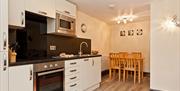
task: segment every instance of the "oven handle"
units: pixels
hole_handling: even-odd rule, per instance
[[[64,71],[64,69],[58,69],[56,70],[48,71],[39,73],[36,75],[41,76],[54,73]]]

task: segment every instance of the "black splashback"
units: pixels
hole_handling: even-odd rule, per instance
[[[90,54],[91,52],[91,40],[89,39],[77,38],[67,37],[55,35],[47,35],[47,47],[48,45],[47,50],[47,54],[50,56],[56,56],[63,52],[69,54],[78,54],[79,50],[80,43],[84,41],[85,42],[87,42],[88,46],[87,48],[86,45],[84,45],[82,46],[82,50],[84,54]],[[56,46],[56,50],[50,50],[50,46]]]
[[[63,52],[69,54],[78,54],[79,50],[80,43],[84,41],[85,42],[87,42],[88,46],[87,48],[84,44],[82,47],[82,49],[83,53],[88,54],[92,53],[91,52],[91,40],[89,39],[78,38],[61,36],[59,35],[51,35],[47,34],[47,17],[42,16],[28,12],[24,12],[26,13],[25,20],[26,18],[25,25],[26,23],[25,28],[17,29],[9,29],[9,45],[13,45],[14,43],[18,43],[18,48],[16,49],[17,55],[17,59],[35,59],[43,57],[52,56],[56,56]],[[55,46],[56,46],[56,50],[50,50],[50,45]]]

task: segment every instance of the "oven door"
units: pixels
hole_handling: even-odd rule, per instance
[[[64,78],[64,69],[58,69],[54,70],[43,72],[36,73],[36,91],[63,91],[64,83],[63,84],[64,80],[63,82]]]

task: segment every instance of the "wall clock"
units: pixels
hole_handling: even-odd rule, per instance
[[[81,30],[84,34],[85,32],[86,34],[87,28],[86,24],[82,23],[84,24],[81,24]]]

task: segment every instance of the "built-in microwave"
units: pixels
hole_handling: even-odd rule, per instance
[[[56,32],[64,35],[71,36],[75,36],[75,27],[76,29],[75,25],[76,27],[76,22],[75,18],[71,17],[58,13],[56,13]]]

